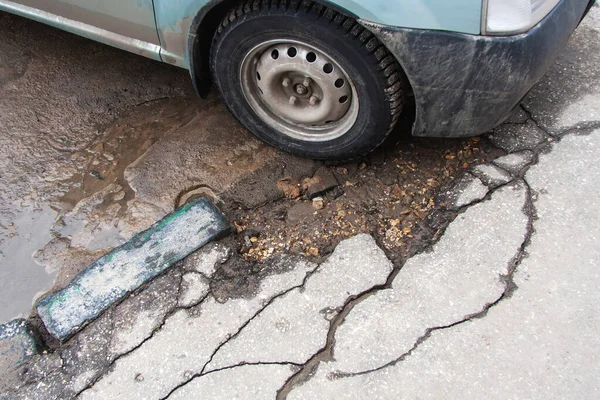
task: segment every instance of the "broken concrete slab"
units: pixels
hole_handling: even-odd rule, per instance
[[[451,187],[437,195],[437,203],[446,209],[455,211],[465,206],[482,199],[487,195],[489,188],[478,178],[468,173],[464,173],[462,176],[452,183]]]
[[[186,257],[182,262],[182,267],[187,271],[193,271],[201,274],[208,278],[212,277],[218,266],[228,260],[231,253],[231,249],[219,243],[210,243]]]
[[[45,297],[37,303],[36,308],[38,313],[49,333],[61,341],[67,338],[124,296],[158,275],[172,265],[211,240],[227,231],[230,227],[221,212],[206,198],[199,198],[188,203],[173,212],[147,230],[137,235],[128,242],[97,260],[79,274],[63,289]]]
[[[324,195],[327,191],[331,190],[339,185],[339,183],[333,173],[329,168],[325,166],[321,166],[315,173],[312,178],[307,179],[303,184],[306,188],[306,196],[310,199]]]
[[[476,176],[486,185],[491,189],[494,189],[498,187],[511,181],[513,178],[510,173],[492,164],[483,164],[473,168],[472,173]]]
[[[7,323],[0,325],[0,375],[9,370],[19,366],[24,363],[33,356],[38,353],[37,347],[37,343],[25,319],[16,319]]]
[[[473,315],[483,312],[487,306],[498,300],[504,293],[512,259],[519,250],[526,237],[529,217],[522,212],[527,200],[527,192],[524,184],[520,183],[503,187],[494,193],[489,201],[473,206],[451,223],[445,234],[430,252],[420,254],[410,259],[402,268],[389,289],[382,290],[364,300],[353,308],[335,334],[334,361],[320,364],[317,376],[296,390],[303,395],[295,398],[312,398],[303,388],[323,384],[326,374],[353,373],[379,368],[407,353],[432,328],[449,326]]]
[[[241,363],[290,363],[303,364],[314,354],[325,346],[330,323],[348,300],[376,286],[383,285],[392,271],[393,266],[371,236],[366,234],[362,234],[341,242],[330,257],[309,277],[303,288],[294,290],[279,298],[255,318],[234,338],[221,347],[207,366],[206,371],[216,370]]]
[[[220,304],[211,294],[201,303],[193,308],[180,310],[171,315],[157,332],[135,351],[117,360],[110,370],[92,387],[82,393],[80,399],[125,398],[129,399],[162,398],[166,396],[174,389],[200,374],[217,349],[237,334],[240,329],[278,297],[303,284],[306,278],[318,265],[303,260],[283,259],[273,268],[275,272],[262,280],[254,297],[229,299]]]
[[[129,296],[115,307],[112,313],[113,317],[113,334],[109,348],[109,355],[113,358],[130,351],[136,347],[160,327],[166,316],[177,307],[179,287],[182,278],[180,270],[171,270],[152,281],[145,289]]]
[[[600,165],[596,162],[600,146],[600,130],[588,136],[567,136],[548,154],[541,155],[539,163],[529,170],[525,178],[533,191],[540,193],[535,203],[536,209],[535,231],[526,250],[528,254],[517,267],[513,277],[516,290],[489,310],[485,316],[432,332],[431,336],[420,342],[398,363],[371,373],[342,377],[318,373],[315,378],[292,391],[287,399],[395,399],[399,398],[448,399],[525,399],[595,399],[600,395],[600,364],[598,360],[600,345],[598,307],[600,300],[599,248],[600,226],[596,221],[600,188],[590,180],[600,176]]]
[[[546,74],[543,80],[535,85],[523,102],[527,109],[539,124],[553,134],[560,134],[571,128],[581,127],[593,122],[600,122],[600,69],[596,66],[600,65],[600,45],[599,34],[600,8],[597,1],[573,35],[568,45],[561,53],[555,64]]]
[[[532,162],[534,155],[533,151],[527,150],[523,151],[509,154],[505,156],[499,158],[493,161],[493,165],[494,164],[507,171],[514,175],[518,175],[521,170],[527,165]]]
[[[178,389],[170,395],[168,399],[178,399],[185,400],[194,398],[203,399],[225,399],[248,400],[270,400],[274,398],[277,391],[295,371],[297,367],[293,365],[246,365],[211,373],[195,379]]]
[[[537,146],[546,140],[548,136],[539,128],[532,121],[526,122],[528,123],[515,125],[511,124],[504,124],[493,130],[491,137],[490,137],[493,144],[509,153],[524,150],[533,150]]]
[[[178,307],[190,307],[198,303],[207,296],[210,289],[209,281],[204,275],[194,272],[183,274],[181,285],[181,292],[178,301]]]

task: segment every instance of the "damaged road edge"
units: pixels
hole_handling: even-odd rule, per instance
[[[138,234],[129,241],[94,262],[82,271],[63,289],[46,296],[37,303],[36,310],[49,333],[56,338],[63,341],[79,330],[113,304],[144,283],[152,279],[192,252],[229,231],[230,227],[223,214],[206,198],[202,197],[194,200],[177,209],[156,223],[147,230]]]
[[[33,356],[38,354],[38,342],[26,320],[22,319],[15,319],[7,323],[0,325],[0,375],[5,371],[20,366]]]

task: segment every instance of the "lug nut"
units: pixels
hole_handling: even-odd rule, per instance
[[[314,105],[319,101],[318,97],[317,97],[313,95],[313,96],[310,97],[309,101],[310,105]]]
[[[305,95],[308,91],[308,89],[303,85],[297,85],[296,88],[296,92],[300,95]]]
[[[304,81],[303,82],[303,86],[308,87],[310,86],[311,81],[309,77],[305,77]]]
[[[292,105],[296,105],[295,104],[297,100],[297,97],[293,96],[292,95],[289,99],[289,103]]]
[[[288,78],[284,78],[282,82],[282,84],[284,87],[288,87],[290,84],[290,79]]]

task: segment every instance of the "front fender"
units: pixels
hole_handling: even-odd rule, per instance
[[[368,2],[360,0],[316,0],[318,2],[328,6],[350,17],[383,25],[410,28],[442,30],[475,34],[480,33],[481,15],[481,0],[369,0]],[[201,27],[206,23],[205,17],[210,13],[220,18],[224,17],[224,13],[212,13],[216,7],[223,7],[226,11],[238,4],[239,0],[154,0],[157,29],[162,46],[161,57],[167,63],[191,69],[193,49],[192,44]],[[211,37],[213,32],[206,31]],[[212,25],[216,21],[207,21]]]

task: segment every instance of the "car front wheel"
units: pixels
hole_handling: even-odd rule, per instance
[[[345,160],[366,154],[383,142],[396,123],[404,102],[405,83],[396,60],[374,36],[354,20],[316,3],[298,2],[295,7],[289,4],[277,6],[277,2],[263,1],[249,1],[234,10],[221,23],[213,40],[210,62],[214,80],[224,102],[240,122],[260,139],[283,150],[302,156],[318,159]]]

